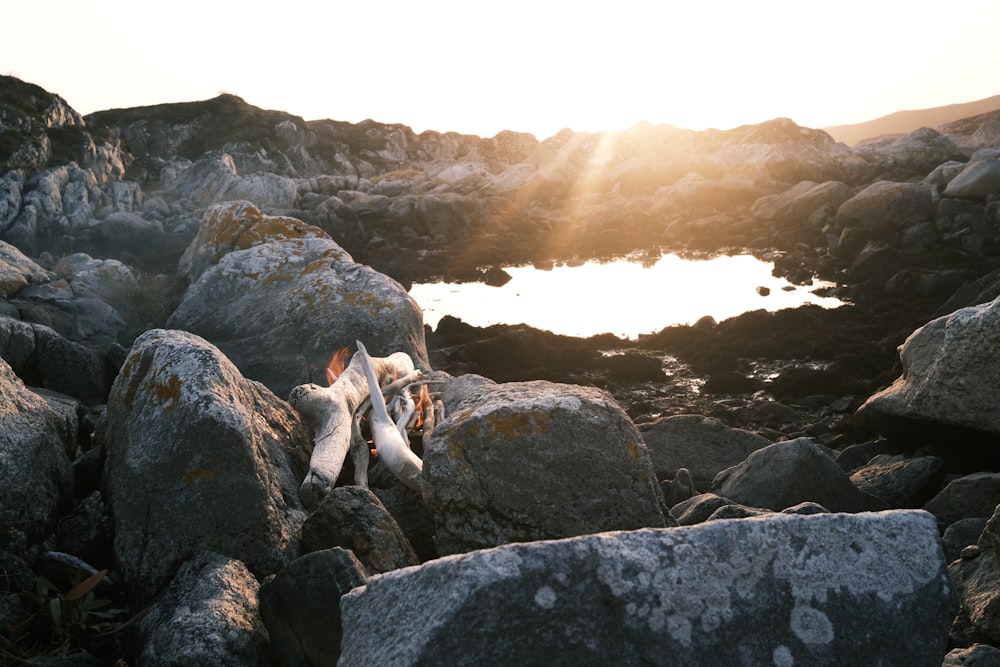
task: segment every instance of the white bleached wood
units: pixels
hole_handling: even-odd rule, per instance
[[[422,461],[411,450],[396,425],[390,418],[384,401],[377,398],[381,393],[378,377],[363,343],[357,341],[358,352],[369,386],[369,391],[372,398],[372,407],[370,425],[372,436],[379,458],[393,474],[409,487],[417,491],[421,490],[421,481]]]
[[[300,488],[300,497],[307,508],[315,508],[336,483],[351,447],[353,418],[359,406],[369,395],[369,385],[359,354],[355,354],[348,365],[332,385],[326,387],[310,384],[297,386],[290,393],[289,402],[301,415],[314,434],[314,444],[309,471]],[[397,352],[383,358],[367,358],[375,377],[388,381],[411,374],[414,370],[413,361],[407,353]],[[356,468],[356,483],[367,485],[367,464],[362,469]],[[355,454],[355,462],[360,458],[360,454]]]

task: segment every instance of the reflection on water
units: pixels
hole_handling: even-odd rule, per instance
[[[704,260],[690,260],[666,254],[653,264],[621,259],[604,263],[593,261],[576,266],[561,265],[544,270],[528,266],[504,268],[513,278],[500,288],[480,283],[415,283],[409,292],[423,310],[425,323],[435,328],[442,317],[449,314],[475,326],[521,323],[560,334],[583,337],[607,332],[630,339],[675,324],[691,324],[706,314],[720,320],[759,308],[774,311],[810,303],[828,307],[843,305],[839,299],[815,295],[812,290],[833,285],[817,281],[813,286],[795,286],[771,275],[773,265],[751,256],[727,256]]]

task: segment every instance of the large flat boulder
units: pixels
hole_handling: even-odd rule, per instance
[[[955,609],[934,517],[920,510],[859,514],[772,515],[759,518],[715,521],[692,527],[607,533],[554,541],[510,545],[442,559],[373,577],[341,598],[343,636],[340,665],[508,665],[513,664],[802,665],[883,664],[938,667],[946,653],[948,631]]]

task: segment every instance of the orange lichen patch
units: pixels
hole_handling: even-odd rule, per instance
[[[130,357],[121,368],[120,372],[121,382],[129,382],[123,398],[126,409],[131,411],[133,407],[135,395],[137,391],[138,387],[136,382],[132,380],[131,376],[137,357]]]
[[[642,446],[639,442],[634,441],[630,441],[626,446],[626,450],[630,457],[634,460],[639,460],[643,456],[644,450]]]
[[[226,205],[213,207],[204,216],[196,241],[199,246],[212,254],[212,261],[216,262],[229,251],[246,249],[269,241],[311,238],[325,238],[329,236],[321,229],[305,223],[295,218],[282,216],[267,216],[249,202],[232,202]]]
[[[192,486],[199,481],[210,481],[220,472],[218,467],[209,468],[207,467],[200,467],[189,471],[184,474],[184,481],[188,486]]]
[[[502,438],[508,441],[512,441],[530,435],[549,432],[550,424],[550,415],[546,412],[535,410],[504,415],[496,414],[489,414],[486,418],[490,425],[490,439]]]
[[[175,407],[179,399],[181,382],[177,375],[171,375],[167,380],[166,384],[158,383],[154,385],[154,392],[159,403],[162,404],[165,411],[170,411]]]

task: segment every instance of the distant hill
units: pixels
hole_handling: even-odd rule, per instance
[[[897,135],[906,134],[922,127],[937,128],[944,124],[993,111],[1000,110],[1000,95],[977,101],[925,109],[900,111],[862,123],[821,128],[837,141],[853,146],[864,140],[885,135]]]

